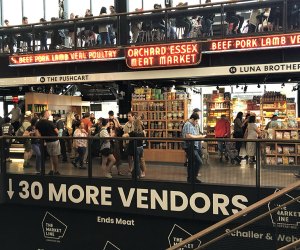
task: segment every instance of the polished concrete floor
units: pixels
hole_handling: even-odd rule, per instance
[[[256,174],[257,170],[255,164],[247,164],[244,159],[240,165],[232,165],[231,163],[227,162],[220,163],[216,156],[211,156],[208,165],[201,166],[199,179],[205,184],[222,184],[255,186],[256,182]],[[187,170],[183,164],[161,163],[147,162],[147,167],[146,176],[140,180],[163,181],[186,182]],[[260,174],[261,186],[272,187],[283,187],[297,180],[294,173],[299,171],[299,167],[294,167],[290,166],[285,169],[283,167],[279,168],[273,167],[261,167]],[[36,174],[35,167],[35,160],[33,156],[30,162],[32,167],[28,168],[23,168],[23,159],[13,159],[13,162],[7,162],[7,173],[26,174]],[[67,163],[59,161],[59,171],[61,176],[79,176],[81,177],[89,175],[87,169],[79,169],[74,167],[71,162],[70,158]],[[100,158],[93,158],[92,163],[92,176],[98,178],[104,178],[104,172],[100,164]],[[115,166],[113,167],[112,172],[113,178],[131,179],[131,175],[128,174],[128,164],[123,161],[120,167],[121,171],[124,175],[120,176]],[[49,160],[46,160],[46,174],[50,171]]]

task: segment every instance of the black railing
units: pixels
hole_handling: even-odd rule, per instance
[[[193,142],[198,141],[193,139],[171,138],[108,138],[112,142],[118,144],[120,149],[119,154],[124,154],[121,164],[117,166],[117,174],[114,174],[115,169],[101,169],[101,156],[99,147],[101,138],[97,137],[80,138],[88,141],[87,165],[82,169],[74,168],[70,159],[68,163],[60,162],[58,167],[61,176],[77,176],[89,178],[107,178],[106,173],[113,172],[113,178],[132,179],[135,181],[155,181],[159,182],[164,181],[187,183],[187,185],[193,185],[201,183],[206,184],[249,186],[255,186],[258,190],[262,187],[283,187],[295,180],[295,174],[300,174],[300,158],[299,151],[300,140],[263,140],[225,139],[203,139],[200,150],[195,148]],[[18,140],[26,141],[32,139],[32,137],[10,137],[4,136],[0,138],[1,150],[1,173],[26,174],[36,174],[35,162],[32,158],[29,162],[32,167],[23,166],[20,162],[23,158],[23,144],[17,144]],[[171,149],[166,148],[158,150],[150,147],[152,141],[175,143],[182,146],[184,141],[189,145],[185,152],[176,146],[175,152],[182,155],[182,161],[176,163],[160,161],[152,162],[150,158],[154,159],[156,154],[169,154]],[[245,143],[254,143],[252,146],[256,147],[255,155],[247,159],[239,157],[235,145],[236,141],[241,141]],[[47,175],[50,169],[50,164],[45,147],[41,147],[41,168],[37,175]],[[127,155],[122,148],[123,142],[133,140],[134,150],[132,155],[134,167],[129,170],[127,159]],[[140,170],[141,160],[141,152],[137,152],[137,140],[143,140],[144,159],[146,157],[147,170],[144,178],[143,173],[144,169]],[[217,141],[219,144],[219,149],[221,149],[223,156],[208,152],[204,143],[212,143]],[[64,140],[71,145],[71,141],[79,138],[59,137],[60,140]],[[275,151],[279,143],[284,150],[284,153]],[[39,145],[44,145],[44,142],[50,137],[42,137]],[[9,157],[13,157],[15,162],[11,162],[7,161]],[[198,157],[195,151],[200,152],[200,163]],[[118,175],[123,171],[123,176]],[[71,154],[66,155],[69,158]],[[204,161],[208,158],[208,162]],[[200,172],[198,168],[200,165]]]
[[[76,19],[62,20],[18,26],[0,27],[0,43],[2,52],[13,53],[20,53],[63,50],[75,50],[79,49],[124,46],[135,44],[164,43],[185,40],[205,40],[214,38],[221,39],[238,36],[255,36],[265,34],[274,34],[300,31],[300,4],[295,0],[283,0],[251,1],[246,0],[235,2],[223,2],[170,8],[117,14]]]

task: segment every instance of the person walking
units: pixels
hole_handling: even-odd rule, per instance
[[[218,120],[215,127],[215,138],[230,138],[230,124],[225,114],[222,114],[221,117],[222,118]],[[218,141],[218,149],[220,160],[220,162],[223,162],[223,157],[225,150],[225,143],[222,141]],[[228,158],[229,157],[225,155],[226,161]]]
[[[87,168],[83,165],[83,161],[87,146],[87,140],[85,139],[75,139],[77,137],[87,137],[88,135],[88,134],[84,128],[85,124],[82,122],[78,124],[76,124],[77,128],[74,133],[74,144],[75,148],[77,149],[78,155],[72,163],[75,166],[73,167],[77,167],[78,162],[79,164],[79,168],[81,169],[85,169]]]
[[[104,119],[102,121],[102,125],[100,133],[100,151],[102,158],[102,168],[104,171],[104,176],[107,178],[112,178],[111,171],[112,166],[114,165],[116,161],[115,158],[112,153],[110,140],[108,139],[103,139],[109,137],[110,137],[107,129],[108,127],[108,120]]]
[[[199,145],[200,145],[199,141],[184,141],[183,147],[186,153],[188,158],[187,175],[187,181],[190,183],[194,182],[197,183],[201,183],[202,181],[198,179],[197,178],[202,161],[199,152]],[[190,117],[191,118],[187,121],[185,123],[182,130],[182,134],[183,138],[200,139],[204,138],[205,136],[198,134],[196,127],[198,123],[199,119],[199,117],[198,113],[194,112]],[[191,146],[193,146],[193,150],[191,153]]]
[[[255,123],[255,121],[256,117],[251,115],[250,115],[247,129],[245,135],[246,133],[246,139],[257,139],[260,134],[260,131]],[[256,162],[255,158],[256,152],[256,142],[246,142],[246,151],[249,158],[249,163],[254,163]]]
[[[127,115],[128,121],[124,126],[123,129],[124,134],[129,134],[130,132],[134,131],[134,119],[135,121],[134,113],[130,111]],[[127,141],[124,141],[124,149],[128,157],[128,174],[130,175],[132,171],[133,167],[133,159],[131,155],[128,152],[129,141],[125,140]]]
[[[35,155],[36,159],[36,164],[35,169],[36,167],[36,172],[38,175],[41,171],[41,163],[42,159],[41,156],[40,141],[36,136],[35,126],[38,121],[38,119],[37,117],[33,117],[31,120],[31,124],[26,130],[24,133],[24,136],[29,136],[33,137],[29,140],[31,140],[31,147],[32,151]]]
[[[243,112],[238,112],[238,113],[235,119],[234,120],[234,127],[233,138],[244,138],[243,126],[245,125],[246,121],[247,120],[243,121]],[[238,155],[240,155],[240,150],[242,146],[242,141],[239,141],[235,143],[237,151],[238,151]]]
[[[21,110],[16,102],[15,104],[14,102],[14,107],[12,109],[8,114],[9,115],[11,114],[12,115],[11,120],[11,124],[14,128],[14,132],[15,132],[19,129],[20,125],[21,111]]]
[[[120,168],[121,162],[120,143],[120,141],[118,140],[111,140],[111,146],[113,154],[115,158],[116,162],[115,164],[118,171],[118,175],[122,176],[123,174]],[[110,137],[120,137],[121,135],[121,129],[118,127],[116,127],[116,124],[114,119],[109,119],[109,123],[108,132]]]
[[[135,162],[137,163],[132,166],[137,170],[133,171],[132,174],[133,178],[136,174],[137,178],[145,177],[144,176],[144,174],[142,177],[142,169],[141,162],[141,158],[143,155],[143,140],[139,139],[140,140],[136,140],[136,149],[135,147],[134,140],[129,140],[128,151],[129,155],[133,158],[135,157],[137,158]],[[133,131],[124,134],[123,136],[126,137],[145,137],[145,134],[144,134],[142,121],[140,119],[136,119],[133,123],[133,127],[134,127]],[[136,151],[136,156],[135,154]]]
[[[5,117],[4,119],[4,123],[2,124],[1,131],[2,131],[1,135],[6,136],[12,136],[14,133],[14,128],[11,123],[11,119],[9,117]],[[7,161],[11,161],[9,157],[10,147],[11,143],[11,139],[5,139],[4,142],[4,157],[6,160]]]
[[[41,111],[41,115],[42,119],[36,123],[36,135],[39,136],[49,136],[54,138],[52,139],[45,139],[47,151],[50,157],[51,170],[50,170],[48,174],[51,175],[60,175],[59,171],[58,170],[58,158],[61,152],[60,144],[58,138],[58,130],[53,123],[53,122],[48,120],[50,116],[49,110]]]

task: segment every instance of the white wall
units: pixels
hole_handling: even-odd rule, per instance
[[[106,118],[108,118],[108,113],[110,110],[114,111],[116,117],[118,112],[119,112],[119,108],[117,104],[117,101],[112,101],[114,102],[104,102],[100,103],[102,104],[102,111],[94,111],[96,112],[91,111],[91,113],[94,113],[96,118],[97,119],[101,117]]]

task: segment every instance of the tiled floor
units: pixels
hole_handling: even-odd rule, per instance
[[[247,185],[254,186],[256,182],[256,166],[252,164],[247,164],[243,160],[241,165],[233,165],[227,162],[223,163],[218,162],[216,159],[211,158],[208,166],[203,166],[200,171],[201,177],[198,177],[206,184],[218,184],[241,185]],[[186,168],[181,164],[152,163],[148,162],[147,167],[146,176],[142,179],[146,180],[186,182]],[[265,167],[260,170],[261,182],[261,186],[283,187],[295,181],[296,179],[293,173],[297,172],[299,168],[288,167],[288,169],[267,168]],[[62,176],[86,176],[89,174],[87,170],[75,168],[71,163],[69,158],[67,163],[60,162],[59,171]],[[22,161],[16,162],[7,162],[7,173],[28,174],[35,174],[35,161],[33,157],[30,164],[34,167],[24,169]],[[100,158],[93,158],[92,165],[92,172],[93,176],[98,178],[100,177],[104,178],[104,172],[101,168],[100,163]],[[115,167],[113,167],[112,172],[113,178],[118,178],[129,179],[132,177],[128,173],[128,164],[124,161],[121,166],[121,171],[126,175],[122,176],[119,176]],[[50,171],[49,164],[49,160],[46,160],[46,173]]]

